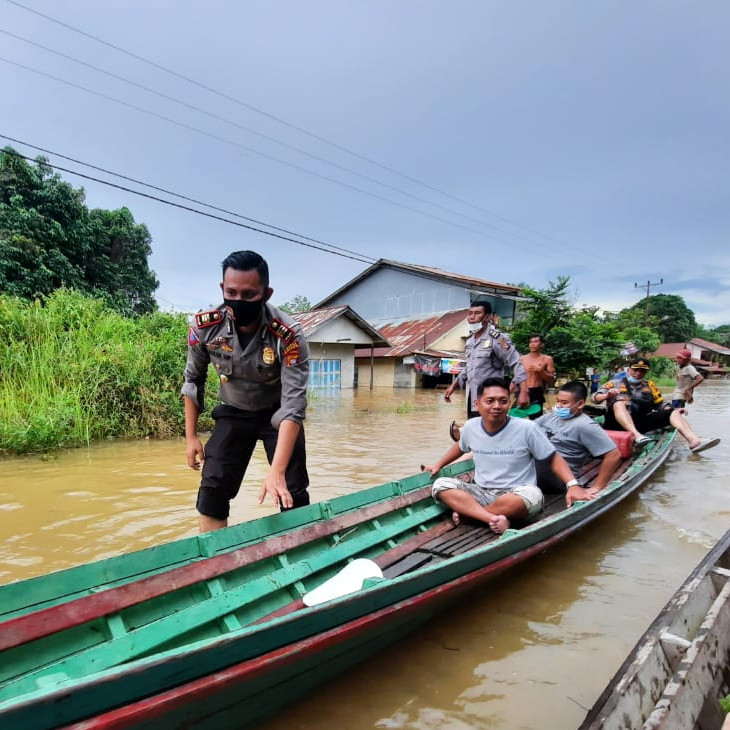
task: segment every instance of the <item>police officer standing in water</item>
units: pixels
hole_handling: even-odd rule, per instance
[[[257,440],[263,442],[270,468],[260,489],[259,503],[270,493],[276,506],[284,510],[309,504],[303,421],[305,417],[309,351],[299,323],[267,303],[272,295],[267,262],[255,251],[236,251],[222,262],[222,282],[223,304],[213,310],[196,313],[188,335],[188,352],[183,384],[187,464],[194,469],[203,469],[197,501],[200,532],[227,527],[231,499],[238,493]],[[211,361],[218,375],[220,402],[211,413],[216,425],[204,449],[197,433],[198,417],[204,406],[206,375]]]
[[[457,386],[467,388],[467,418],[479,417],[476,407],[476,394],[478,386],[488,378],[496,377],[503,378],[505,367],[511,368],[513,376],[510,387],[518,392],[517,400],[520,407],[527,407],[529,403],[526,372],[520,360],[520,356],[508,335],[499,330],[494,324],[494,317],[490,302],[476,300],[470,307],[467,314],[467,321],[470,333],[466,343],[466,366],[444,393],[444,398],[448,403]],[[450,424],[449,432],[454,442],[459,440],[460,428],[455,421]]]

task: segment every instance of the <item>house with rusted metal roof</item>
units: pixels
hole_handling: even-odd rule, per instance
[[[316,389],[343,389],[355,387],[355,352],[357,348],[382,348],[391,346],[389,340],[380,333],[347,305],[342,306],[319,308],[304,312],[291,313],[292,317],[301,323],[303,332],[309,346],[310,354],[309,387]]]
[[[387,347],[359,348],[355,351],[358,385],[396,387],[434,386],[440,382],[448,382],[460,369],[467,335],[466,312],[474,301],[487,301],[505,325],[514,321],[516,302],[522,297],[518,286],[497,283],[469,275],[453,273],[436,268],[381,259],[318,303],[315,307],[349,305],[392,344]]]
[[[664,343],[651,355],[667,357],[674,359],[680,350],[687,349],[692,353],[691,362],[705,378],[726,378],[730,372],[730,349],[716,343],[699,338],[694,338],[690,341],[677,343]]]

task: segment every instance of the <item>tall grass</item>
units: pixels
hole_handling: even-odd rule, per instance
[[[110,437],[170,436],[183,432],[183,409],[179,393],[185,359],[187,322],[183,315],[156,313],[131,320],[107,308],[105,303],[62,288],[40,303],[0,295],[0,455],[43,451],[62,446],[78,445]]]

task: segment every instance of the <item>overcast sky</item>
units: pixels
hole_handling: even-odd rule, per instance
[[[576,302],[615,311],[644,297],[647,282],[665,282],[650,292],[681,295],[703,325],[730,323],[729,169],[730,75],[727,46],[730,6],[725,0],[616,2],[460,0],[259,2],[168,0],[21,0],[24,5],[59,22],[37,15],[8,0],[0,0],[0,133],[365,256],[434,266],[499,282],[544,287],[561,275],[570,275]],[[251,247],[270,260],[275,304],[301,294],[316,302],[367,267],[368,263],[282,241],[62,173],[73,185],[85,187],[89,207],[128,207],[151,231],[160,307],[196,310],[219,301],[220,262],[230,251]],[[19,36],[158,92],[149,92],[8,35]],[[89,36],[159,65],[144,63]],[[13,142],[20,152],[36,156],[31,148]],[[50,154],[51,163],[73,166]]]

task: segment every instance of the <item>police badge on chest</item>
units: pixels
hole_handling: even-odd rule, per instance
[[[262,351],[262,360],[265,365],[270,365],[274,364],[275,360],[275,353],[273,348],[269,346],[265,346]]]

